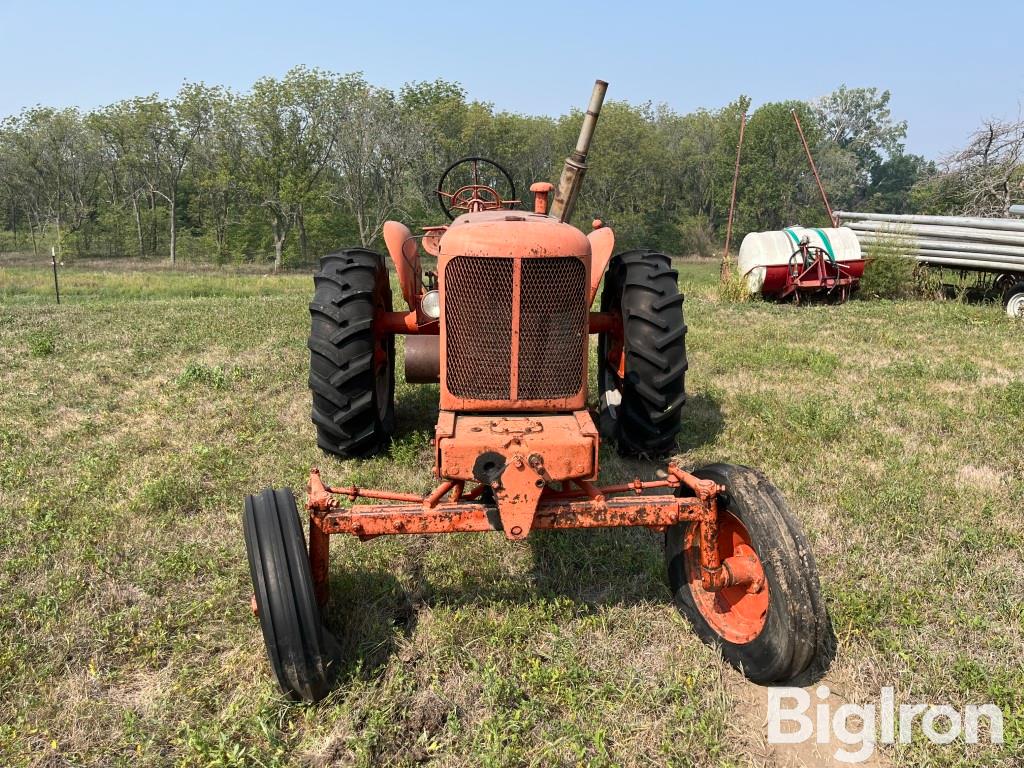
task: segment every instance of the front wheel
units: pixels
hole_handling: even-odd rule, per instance
[[[669,580],[677,606],[703,641],[720,647],[724,658],[754,682],[765,684],[792,681],[810,668],[824,646],[830,627],[821,596],[814,558],[797,522],[792,518],[780,493],[758,471],[742,466],[714,464],[694,472],[696,476],[712,480],[728,489],[719,498],[719,527],[718,544],[720,557],[755,556],[764,574],[764,585],[754,593],[745,586],[729,587],[714,592],[702,589],[698,523],[682,523],[671,527],[666,534],[666,558]]]
[[[295,700],[310,702],[320,701],[329,691],[335,674],[338,651],[337,640],[323,627],[315,598],[307,550],[292,491],[267,489],[257,496],[247,496],[243,518],[243,530],[254,591],[255,605],[272,670],[283,692]]]

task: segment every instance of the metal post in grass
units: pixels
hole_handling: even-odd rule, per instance
[[[53,273],[56,302],[59,306],[60,303],[60,297],[58,276],[58,272],[55,247],[51,246],[51,261]]]
[[[731,262],[730,249],[732,229],[736,199],[737,187],[740,168],[741,153],[747,116],[745,112],[741,116],[741,120],[732,187],[723,258],[721,269],[720,278],[723,282],[731,276]]]
[[[811,152],[807,142],[796,110],[791,108],[791,114],[794,120],[811,169],[829,218],[829,226],[833,227],[837,227],[837,219],[829,202],[826,192],[824,188]]]

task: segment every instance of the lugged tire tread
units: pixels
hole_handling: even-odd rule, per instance
[[[678,274],[667,255],[648,250],[638,250],[616,255],[609,266],[601,302],[602,311],[618,310],[624,324],[626,363],[626,375],[622,383],[622,401],[618,408],[610,431],[620,453],[631,456],[659,456],[672,452],[681,424],[681,411],[686,399],[685,374],[688,368],[685,345],[686,326],[683,315],[684,298],[678,287]],[[598,361],[604,372],[607,365],[602,354]]]
[[[383,291],[386,309],[391,310],[391,292],[383,257],[371,251],[355,248],[326,255],[320,259],[321,270],[314,276],[315,293],[310,305],[311,331],[307,346],[310,351],[309,386],[314,399],[310,417],[317,430],[317,445],[326,452],[345,458],[369,456],[385,450],[394,431],[394,341],[389,342],[390,385],[387,404],[378,404],[374,367],[375,343],[373,326],[379,294]]]

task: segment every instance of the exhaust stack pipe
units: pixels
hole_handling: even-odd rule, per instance
[[[567,221],[573,212],[578,192],[587,168],[586,161],[590,145],[608,85],[606,81],[596,80],[589,105],[585,115],[580,134],[575,148],[566,161],[558,183],[553,204],[551,208],[551,214],[558,217],[561,222]]]

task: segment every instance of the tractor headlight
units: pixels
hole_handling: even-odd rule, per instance
[[[440,316],[440,298],[438,290],[432,290],[424,294],[421,300],[420,308],[425,315],[433,319],[438,319]]]

